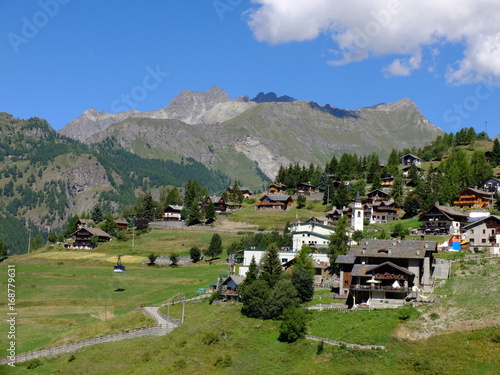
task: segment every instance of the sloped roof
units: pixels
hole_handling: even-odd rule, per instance
[[[373,265],[366,267],[366,272],[369,272],[377,269],[387,265],[400,271],[401,272],[411,275],[415,275],[414,273],[389,261],[387,261],[385,262],[377,265]]]
[[[105,237],[109,238],[113,237],[101,229],[99,228],[86,227],[82,227],[74,232],[73,234],[83,230],[85,230],[92,234],[92,235],[96,235],[99,237]]]
[[[475,188],[466,188],[459,192],[459,195],[461,195],[466,192],[469,191],[470,191],[476,195],[481,196],[486,196],[490,198],[492,198],[494,194],[495,193],[488,192]]]
[[[500,222],[500,216],[494,215],[490,215],[490,216],[482,218],[468,225],[463,227],[463,230],[468,230],[473,228],[484,223],[486,221],[491,219],[496,220],[499,224]]]
[[[469,216],[468,215],[454,208],[450,207],[443,206],[436,204],[428,210],[422,213],[419,217],[420,221],[422,217],[423,217],[430,212],[435,208],[440,211],[447,216],[450,220],[456,217],[466,218]]]
[[[260,198],[260,201],[264,200],[266,197],[270,199],[268,200],[275,201],[279,201],[283,202],[293,198],[290,196],[292,195],[264,195],[264,196]]]
[[[164,211],[168,209],[166,208],[171,208],[171,209],[179,211],[183,209],[183,206],[181,205],[167,205],[164,209]]]
[[[397,240],[366,239],[361,241],[360,246],[354,249],[356,256],[371,257],[394,259],[423,259],[427,251],[436,251],[437,247],[437,243],[434,241],[406,240],[401,241]]]
[[[237,275],[231,275],[226,278],[226,279],[222,284],[222,285],[226,285],[229,281],[229,280],[233,280],[234,281],[236,285],[241,285],[241,284],[245,279],[246,278],[245,276]]]

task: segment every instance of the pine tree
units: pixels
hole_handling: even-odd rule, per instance
[[[103,221],[103,214],[100,205],[95,205],[91,213],[91,219],[97,224]]]
[[[327,174],[326,173],[322,173],[320,176],[319,182],[318,185],[318,190],[321,192],[323,192],[327,190],[328,184],[329,183]]]
[[[491,166],[487,161],[485,153],[480,151],[475,151],[472,156],[471,161],[472,176],[471,183],[472,186],[480,186],[484,181],[493,176],[493,170]]]
[[[498,138],[495,138],[493,142],[492,155],[491,162],[492,160],[493,167],[500,165],[500,143]]]
[[[261,261],[261,267],[262,273],[260,279],[265,280],[272,289],[282,273],[282,267],[279,256],[278,249],[275,243],[272,243],[268,248],[263,257]]]
[[[214,221],[216,217],[216,213],[214,204],[211,200],[210,203],[206,206],[205,211],[205,218],[207,223],[211,223]]]
[[[309,246],[303,245],[297,256],[294,260],[292,279],[292,283],[297,291],[298,297],[301,302],[311,301],[314,293],[314,278],[315,272]]]
[[[204,252],[204,254],[212,259],[216,258],[216,257],[222,253],[222,240],[219,234],[215,233],[212,237],[209,247]]]

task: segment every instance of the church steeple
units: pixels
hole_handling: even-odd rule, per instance
[[[356,197],[354,201],[353,211],[352,215],[351,224],[355,232],[356,231],[358,230],[363,231],[364,227],[364,212],[361,199],[358,190]]]

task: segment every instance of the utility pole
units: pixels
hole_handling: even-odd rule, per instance
[[[31,241],[31,229],[32,228],[28,227],[28,231],[29,235],[28,240],[28,254],[30,253]]]
[[[135,240],[135,226],[133,226],[132,229],[133,229],[133,233],[132,246],[132,250],[134,250]]]

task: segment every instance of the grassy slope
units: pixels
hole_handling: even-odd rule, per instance
[[[388,351],[357,352],[325,344],[324,354],[316,355],[317,342],[307,340],[290,345],[276,341],[279,322],[248,319],[239,314],[240,305],[209,306],[205,301],[186,305],[186,324],[166,337],[148,337],[91,347],[51,360],[45,358],[35,372],[41,374],[113,374],[117,373],[180,374],[296,374],[335,373],[382,374],[388,371],[405,374],[490,374],[498,370],[495,358],[500,357],[500,333],[496,302],[499,298],[498,260],[471,263],[457,263],[454,276],[439,293],[448,295],[441,304],[423,306],[420,318],[405,322],[398,319],[399,311],[385,311],[346,313],[327,311],[311,313],[310,334],[353,343],[387,345]],[[34,254],[9,258],[7,262],[16,264],[17,303],[18,321],[16,334],[19,352],[151,324],[151,320],[134,311],[140,304],[157,305],[180,292],[189,297],[196,295],[199,287],[205,288],[228,269],[224,263],[209,265],[205,263],[179,268],[153,268],[140,265],[140,260],[150,253],[167,254],[172,250],[185,255],[193,244],[207,245],[213,232],[191,231],[154,231],[136,238],[135,251],[131,251],[131,241],[101,244],[95,251],[62,251],[53,246]],[[287,219],[294,220],[296,216],[321,216],[321,205],[313,204],[310,211],[302,210],[291,211],[279,216],[259,215],[250,207],[245,215],[249,222],[267,228],[282,228]],[[123,254],[127,270],[126,274],[114,274],[111,267],[118,253]],[[221,232],[224,245],[237,238],[239,234]],[[177,303],[169,310],[172,316],[180,318],[182,305]],[[6,279],[6,262],[0,265],[0,278]],[[23,367],[17,367],[13,373],[34,373]],[[7,332],[8,325],[0,321],[0,332]],[[323,297],[321,303],[329,303],[328,297]],[[113,292],[122,287],[125,292]],[[409,221],[405,225],[412,226],[415,222]],[[466,349],[468,356],[460,355]]]

